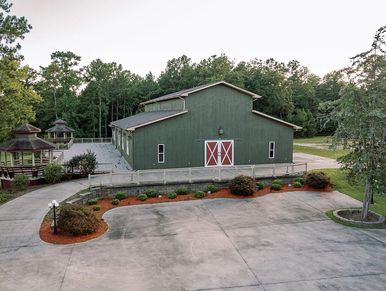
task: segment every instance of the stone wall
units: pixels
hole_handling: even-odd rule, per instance
[[[86,204],[89,199],[100,198],[112,198],[118,192],[124,192],[128,198],[128,196],[136,196],[140,194],[149,189],[154,189],[158,190],[162,194],[167,194],[176,191],[176,189],[184,187],[188,189],[189,192],[204,191],[208,185],[214,185],[220,188],[224,188],[229,186],[230,181],[215,182],[211,180],[212,181],[203,181],[191,183],[181,183],[179,182],[163,184],[164,183],[158,183],[142,185],[136,185],[132,184],[128,185],[112,186],[106,186],[94,187],[90,189],[90,192],[83,193],[78,196],[80,197],[69,201],[66,203]],[[279,179],[284,183],[290,183],[295,178],[289,176],[284,178]],[[266,179],[259,179],[259,181],[264,181],[267,185],[271,185],[272,179],[268,178]]]

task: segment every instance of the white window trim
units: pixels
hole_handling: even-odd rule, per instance
[[[157,147],[157,155],[158,163],[165,163],[165,144],[158,144]],[[160,146],[162,145],[163,147],[163,153],[160,153],[159,149],[159,145]],[[163,156],[163,161],[160,161],[159,156],[160,158],[160,154],[164,155]]]
[[[126,136],[126,151],[128,157],[129,155],[129,138],[130,137]]]
[[[269,152],[268,158],[270,159],[274,159],[275,157],[276,146],[275,141],[270,141],[269,144],[269,150],[268,154]],[[271,144],[273,144],[273,148],[271,151]],[[271,158],[271,152],[272,150],[273,155]]]

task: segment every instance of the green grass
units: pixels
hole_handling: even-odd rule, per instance
[[[316,137],[306,138],[295,138],[294,141],[295,145],[297,143],[302,143],[319,144],[331,144],[332,142],[332,137],[330,136],[314,136]]]
[[[294,144],[293,148],[294,152],[304,153],[309,154],[320,156],[328,158],[336,159],[349,153],[349,150],[339,149],[334,150],[332,149],[322,149],[311,147],[301,146]]]
[[[13,196],[11,192],[9,191],[3,191],[1,192],[0,193],[0,205],[1,205],[7,202],[13,198]]]
[[[362,202],[363,200],[364,187],[364,183],[356,184],[358,185],[353,185],[349,184],[344,171],[337,169],[322,169],[318,170],[312,170],[315,171],[322,171],[326,173],[331,179],[332,184],[334,189],[351,197],[357,200]],[[374,197],[375,204],[370,206],[370,210],[371,210],[386,217],[386,195],[379,195],[375,194]]]

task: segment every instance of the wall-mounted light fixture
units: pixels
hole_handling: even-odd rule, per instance
[[[222,127],[220,126],[218,129],[218,133],[219,135],[223,135],[224,133],[224,131]]]

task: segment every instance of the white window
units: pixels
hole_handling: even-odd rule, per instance
[[[270,141],[269,144],[269,159],[274,159],[275,157],[275,143],[274,141]]]
[[[126,141],[126,152],[129,157],[129,138],[127,138]]]
[[[165,159],[165,145],[163,144],[158,144],[158,163],[164,163]]]

